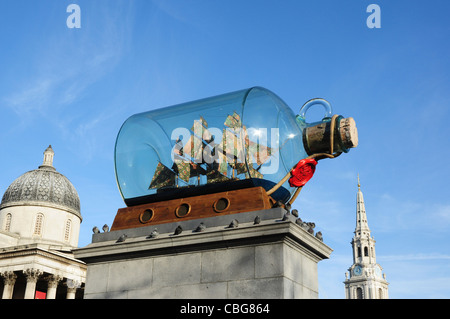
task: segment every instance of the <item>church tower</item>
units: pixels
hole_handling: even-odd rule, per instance
[[[360,185],[359,174],[358,177],[358,185],[356,215],[356,226],[353,239],[351,243],[353,250],[353,264],[345,274],[346,280],[344,280],[346,299],[388,299],[388,285],[385,274],[382,274],[382,267],[376,262],[375,241],[371,234],[367,219],[364,200]]]

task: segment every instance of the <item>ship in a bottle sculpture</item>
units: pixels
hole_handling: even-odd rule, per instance
[[[313,99],[304,104],[297,116],[291,108],[271,91],[258,86],[235,92],[133,115],[124,122],[118,134],[115,149],[115,167],[118,186],[127,207],[119,209],[111,230],[117,230],[214,216],[261,210],[293,203],[303,186],[313,175],[318,160],[336,157],[359,144],[354,119],[333,115],[330,104],[322,99]],[[321,105],[326,111],[321,122],[310,123],[306,122],[306,113],[312,105]]]

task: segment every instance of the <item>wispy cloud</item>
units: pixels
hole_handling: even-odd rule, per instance
[[[20,79],[20,85],[8,95],[0,98],[1,103],[11,109],[17,116],[19,126],[24,130],[29,128],[31,124],[45,123],[58,131],[62,138],[70,142],[84,143],[83,150],[95,149],[95,134],[90,134],[101,123],[101,119],[107,117],[109,105],[99,105],[94,109],[77,104],[88,94],[96,94],[88,90],[95,84],[103,79],[115,69],[123,57],[127,49],[129,35],[131,30],[132,9],[131,4],[105,3],[89,3],[84,6],[83,14],[90,16],[81,21],[88,21],[78,30],[63,27],[57,30],[52,30],[42,44],[42,48],[30,54],[30,61],[35,61],[26,78]],[[84,8],[90,6],[88,10]]]
[[[438,253],[431,253],[427,254],[423,253],[416,253],[418,254],[390,255],[385,255],[379,256],[378,255],[377,260],[381,262],[382,261],[419,261],[440,260],[450,260],[450,255]]]
[[[438,218],[448,224],[450,223],[450,205],[447,205],[437,204],[434,209],[433,214],[436,218]]]
[[[378,231],[389,232],[401,230],[417,231],[418,230],[431,230],[438,232],[447,231],[450,226],[450,205],[445,197],[441,202],[431,202],[419,201],[415,199],[395,197],[387,193],[376,195],[372,195],[369,207],[371,212],[370,215],[375,217],[369,217],[378,219]]]
[[[11,96],[5,98],[4,100],[7,106],[11,107],[16,114],[23,120],[27,120],[31,118],[36,112],[41,113],[47,104],[52,91],[55,84],[51,79],[42,77],[37,80],[21,90],[21,91],[13,93]]]
[[[83,24],[81,29],[76,30],[63,27],[50,33],[42,45],[42,50],[38,51],[30,56],[32,61],[37,61],[32,69],[37,70],[23,81],[23,86],[6,98],[7,105],[11,107],[19,114],[23,115],[32,110],[45,111],[54,104],[65,105],[72,103],[87,87],[101,78],[115,67],[122,57],[130,30],[129,22],[131,10],[127,7],[103,4],[93,4],[82,12],[90,12],[89,23]],[[128,10],[129,14],[123,12]]]
[[[396,296],[401,296],[401,298],[408,298],[410,297],[415,299],[419,298],[424,299],[447,299],[450,292],[450,277],[441,276],[431,277],[423,277],[414,279],[390,281],[390,298],[396,298]]]

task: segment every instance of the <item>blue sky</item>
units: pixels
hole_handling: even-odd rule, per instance
[[[355,226],[357,178],[359,172],[370,227],[376,240],[377,258],[388,278],[390,298],[450,298],[450,205],[449,186],[450,127],[448,123],[450,104],[450,26],[448,19],[450,4],[447,0],[422,1],[386,0],[246,1],[188,0],[97,0],[16,0],[0,2],[0,168],[0,193],[4,192],[14,179],[41,164],[43,151],[50,143],[55,151],[54,166],[71,180],[80,195],[83,217],[79,246],[90,244],[93,226],[111,225],[118,208],[124,207],[115,179],[113,154],[116,136],[123,122],[132,114],[258,85],[268,88],[278,95],[297,113],[304,102],[315,97],[325,98],[332,104],[335,113],[354,117],[358,126],[360,146],[336,159],[321,161],[312,180],[305,186],[295,204],[303,220],[315,222],[317,231],[322,231],[325,243],[334,249],[330,259],[319,262],[319,298],[344,298],[344,274],[352,263],[350,243]],[[81,29],[68,29],[66,7],[73,2],[81,7]],[[373,2],[381,7],[381,29],[368,29],[366,7]],[[321,114],[307,113],[311,120],[318,120]]]

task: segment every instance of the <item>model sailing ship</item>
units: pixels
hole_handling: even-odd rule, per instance
[[[277,153],[273,148],[261,144],[259,140],[256,142],[250,141],[246,127],[242,123],[239,115],[235,111],[232,115],[228,115],[224,123],[222,138],[216,144],[214,137],[208,129],[208,122],[201,116],[199,120],[195,120],[191,129],[193,133],[185,144],[179,138],[175,143],[173,150],[174,165],[170,168],[158,161],[149,189],[156,189],[162,192],[175,188],[184,187],[192,187],[191,178],[197,179],[197,186],[201,184],[200,179],[205,176],[208,184],[226,182],[238,180],[237,175],[245,174],[246,179],[254,178],[263,179],[264,175],[260,172],[261,166]],[[191,184],[191,186],[181,186],[184,184]]]
[[[266,195],[263,187],[256,187],[251,181],[255,179],[263,180],[264,176],[260,168],[277,154],[278,149],[262,144],[258,138],[257,142],[250,140],[246,127],[242,123],[239,113],[234,112],[226,117],[221,139],[217,141],[208,129],[208,123],[202,116],[194,122],[191,128],[192,133],[187,142],[177,139],[172,150],[173,164],[170,168],[159,161],[156,168],[148,189],[156,189],[157,193],[151,196],[152,200],[146,195],[147,203],[140,205],[124,208],[119,210],[113,225],[113,230],[135,227],[171,222],[175,221],[180,218],[187,219],[195,219],[220,213],[227,214],[271,208],[277,201]],[[251,199],[251,205],[244,199]],[[206,184],[200,181],[206,178]]]
[[[304,185],[312,176],[315,170],[316,160],[336,157],[357,145],[357,130],[353,119],[332,114],[331,106],[324,99],[314,99],[305,103],[297,116],[278,96],[263,88],[256,87],[131,116],[122,126],[116,141],[116,177],[127,207],[119,209],[111,230],[140,227],[223,215],[266,210],[276,206],[291,205]],[[310,106],[318,104],[324,106],[326,112],[321,122],[307,123],[305,115]],[[183,138],[176,138],[174,123],[185,122],[182,114],[194,122],[189,130],[190,123],[182,123]],[[264,133],[271,127],[270,144]],[[150,158],[152,167],[148,167],[146,158]],[[285,140],[279,141],[279,130]],[[215,125],[208,127],[207,118]],[[244,122],[242,114],[249,114]],[[241,114],[235,111],[242,106]],[[281,151],[286,144],[288,149]],[[275,173],[269,168],[275,168]]]

